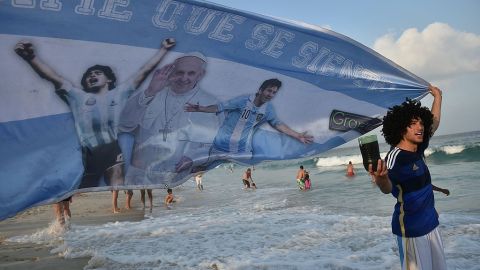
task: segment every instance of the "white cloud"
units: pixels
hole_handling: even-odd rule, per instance
[[[444,23],[436,23],[429,24],[423,31],[419,32],[417,28],[411,28],[404,31],[398,39],[392,34],[386,34],[375,41],[374,45],[374,49],[383,55],[410,71],[428,80],[436,80],[450,78],[454,77],[460,74],[480,72],[480,36],[475,34],[459,31]]]

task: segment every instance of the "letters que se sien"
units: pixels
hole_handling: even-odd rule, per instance
[[[168,0],[158,0],[152,19],[153,26],[171,31],[175,31],[178,27],[178,20],[184,13],[190,13],[183,27],[184,32],[195,35],[208,34],[208,38],[219,42],[228,43],[234,39],[233,31],[236,25],[242,24],[248,19],[239,15],[201,7],[189,5],[178,1]],[[337,52],[314,41],[307,41],[300,45],[297,55],[291,57],[291,65],[313,74],[352,80],[355,86],[369,88],[389,88],[384,79],[378,74],[349,59]],[[290,31],[267,23],[258,23],[253,28],[249,38],[244,42],[245,48],[276,59],[280,58],[284,53],[283,49],[295,40],[295,32]],[[127,22],[131,20],[133,13],[128,7],[131,1],[125,0],[77,0],[78,4],[74,8],[75,13],[81,15],[95,15],[101,18]],[[52,11],[62,11],[63,0],[12,0],[12,6],[18,8],[37,8],[37,4],[40,9]],[[100,2],[104,5],[97,11],[94,4]]]

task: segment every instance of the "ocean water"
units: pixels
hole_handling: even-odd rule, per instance
[[[119,222],[93,226],[81,226],[73,224],[67,232],[55,237],[55,241],[41,233],[12,238],[11,241],[44,243],[54,244],[52,252],[62,254],[66,259],[87,256],[93,256],[85,269],[296,269],[400,269],[397,245],[390,227],[391,215],[395,201],[393,197],[380,192],[363,168],[358,146],[331,150],[314,159],[265,163],[255,167],[253,178],[258,186],[258,190],[244,190],[241,180],[244,167],[235,166],[232,173],[226,167],[220,167],[207,173],[203,181],[205,191],[197,191],[192,180],[173,190],[178,202],[169,210],[162,206],[160,196],[154,197],[157,207],[140,222]],[[426,154],[434,185],[450,189],[450,196],[435,192],[436,206],[440,216],[440,232],[444,242],[448,269],[480,269],[480,132],[474,132],[434,137]],[[311,172],[312,190],[305,192],[298,191],[295,180],[297,168],[302,164]],[[345,177],[345,167],[350,160],[355,164],[357,175],[352,178]],[[382,158],[388,150],[388,145],[381,145]]]

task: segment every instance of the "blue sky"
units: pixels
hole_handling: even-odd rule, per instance
[[[442,135],[476,130],[480,130],[480,122],[477,118],[480,113],[480,91],[476,85],[480,85],[480,5],[480,1],[470,0],[449,1],[445,0],[423,0],[385,1],[364,0],[360,1],[348,0],[323,1],[319,0],[212,0],[211,2],[246,11],[303,22],[327,28],[356,40],[371,48],[435,85],[443,90],[442,123],[436,134]],[[428,97],[422,100],[422,104],[430,107],[432,99]]]

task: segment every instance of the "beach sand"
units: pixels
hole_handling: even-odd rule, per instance
[[[41,269],[82,269],[87,263],[90,258],[65,259],[59,255],[51,252],[53,248],[44,244],[24,243],[19,243],[6,241],[9,237],[28,235],[44,230],[50,226],[55,218],[52,205],[44,205],[29,209],[13,217],[0,222],[0,269],[32,270]],[[111,192],[107,191],[105,192],[97,192],[77,194],[73,197],[73,202],[70,206],[72,215],[70,222],[73,225],[96,225],[119,221],[138,221],[144,219],[145,214],[140,201],[140,196],[138,191],[134,191],[134,196],[132,202],[132,209],[125,209],[125,196],[123,192],[119,192],[118,204],[121,209],[120,213],[112,214]]]

